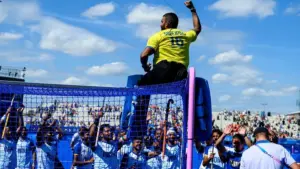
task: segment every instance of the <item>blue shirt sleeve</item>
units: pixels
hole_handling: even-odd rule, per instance
[[[210,146],[206,146],[204,151],[203,155],[208,155],[209,150]]]
[[[81,152],[81,144],[79,143],[77,143],[74,148],[74,154],[80,154]]]

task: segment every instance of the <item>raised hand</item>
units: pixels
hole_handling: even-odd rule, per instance
[[[246,135],[246,128],[244,127],[240,127],[240,128],[238,132],[238,133],[242,135]]]
[[[224,129],[224,134],[228,135],[229,134],[232,132],[232,127],[233,126],[229,125]]]
[[[194,8],[194,6],[192,2],[193,1],[187,0],[189,1],[185,1],[185,3],[183,4],[185,4],[187,8],[192,9]]]

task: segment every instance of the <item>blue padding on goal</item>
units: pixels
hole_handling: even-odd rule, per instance
[[[194,138],[198,140],[199,141],[205,141],[209,139],[212,133],[212,114],[211,99],[209,87],[208,83],[205,79],[201,78],[196,78],[195,91],[195,113],[194,134]]]
[[[132,117],[127,117],[128,113],[130,113],[132,109],[132,97],[130,94],[128,97],[127,95],[125,101],[124,105],[121,119],[121,124],[120,122],[121,126],[120,127],[125,130],[128,128],[129,118],[131,118]],[[132,88],[136,85],[137,85],[139,80],[141,79],[142,75],[131,75],[133,76],[128,76],[127,85],[128,88]]]

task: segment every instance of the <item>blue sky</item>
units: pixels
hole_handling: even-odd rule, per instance
[[[27,67],[27,81],[34,82],[109,86],[125,86],[128,74],[144,74],[140,66],[139,57],[140,53],[144,48],[149,36],[159,30],[160,19],[164,13],[172,11],[177,13],[180,18],[180,29],[187,30],[192,28],[191,14],[182,1],[164,0],[132,0],[126,1],[120,0],[110,1],[104,0],[100,1],[92,0],[78,1],[64,0],[38,1],[4,0],[0,5],[0,51],[1,66]],[[203,26],[203,29],[196,42],[190,48],[190,66],[196,68],[197,75],[205,78],[209,81],[212,92],[213,109],[216,111],[225,109],[252,110],[262,110],[261,103],[268,103],[267,110],[283,113],[297,110],[296,104],[300,83],[298,66],[300,62],[300,3],[296,1],[256,0],[212,0],[194,2]]]

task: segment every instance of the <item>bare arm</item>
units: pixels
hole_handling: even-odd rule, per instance
[[[79,161],[78,158],[78,154],[74,154],[73,166],[80,166],[89,164],[94,162],[94,158],[93,157],[90,159],[86,161]]]
[[[18,120],[18,125],[19,127],[23,127],[24,125],[24,121],[23,116],[24,106],[20,106],[22,107],[18,108],[17,112]]]
[[[292,163],[294,164],[290,165],[290,168],[293,169],[300,169],[300,166],[296,163]]]
[[[197,35],[201,32],[202,28],[200,21],[200,20],[197,13],[195,8],[192,2],[193,1],[186,1],[185,4],[191,11],[192,13],[192,17],[193,21],[194,29]]]
[[[202,162],[203,166],[207,166],[214,157],[214,154],[209,155],[211,156],[204,156],[203,160],[203,164]]]
[[[145,71],[146,72],[150,71],[151,67],[150,63],[148,66],[147,62],[148,64],[148,57],[153,54],[155,53],[154,49],[149,47],[146,47],[142,53],[141,52],[140,59],[141,63],[143,68]]]
[[[250,148],[252,145],[252,143],[250,139],[246,136],[243,138],[245,138],[245,142],[248,147]]]

